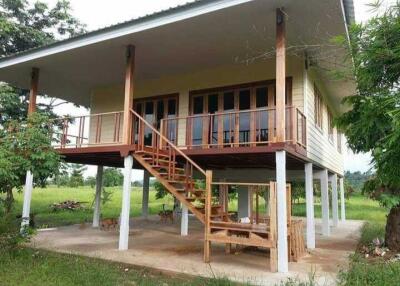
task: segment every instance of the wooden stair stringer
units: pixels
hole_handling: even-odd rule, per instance
[[[204,224],[205,221],[204,214],[196,208],[197,207],[190,202],[191,201],[186,200],[186,197],[176,190],[176,189],[172,184],[168,183],[168,180],[167,180],[161,176],[159,172],[153,168],[150,164],[139,155],[134,153],[133,155],[134,159],[138,162],[152,175],[165,187],[168,192],[169,192],[177,199],[186,206],[188,207],[188,208],[196,217],[198,219]]]

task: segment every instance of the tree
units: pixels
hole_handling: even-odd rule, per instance
[[[76,187],[83,186],[84,184],[83,172],[87,169],[85,166],[78,164],[70,164],[71,172],[69,183],[69,186],[72,187]]]
[[[92,188],[94,188],[96,185],[96,177],[92,176],[88,176],[85,180],[84,184],[91,187]]]
[[[103,173],[103,183],[104,187],[111,187],[118,186],[122,186],[123,182],[123,175],[121,171],[119,169],[115,168],[105,168],[104,172]]]
[[[6,124],[4,129],[0,129],[0,193],[7,194],[3,202],[5,206],[6,213],[10,213],[14,201],[13,194],[13,189],[21,190],[25,182],[26,171],[30,170],[34,177],[34,184],[42,186],[46,183],[47,179],[55,175],[59,169],[60,157],[56,151],[51,147],[51,139],[49,130],[47,126],[48,118],[42,115],[34,113],[30,116],[27,121],[17,122],[19,121],[10,121]]]
[[[394,4],[382,11],[378,1],[375,5],[377,9],[375,16],[365,23],[353,25],[350,30],[350,55],[354,61],[353,73],[356,79],[356,94],[346,98],[345,102],[351,104],[351,109],[337,119],[337,125],[346,134],[349,147],[356,152],[371,152],[373,166],[376,170],[375,176],[364,184],[364,192],[390,210],[387,218],[385,239],[388,247],[394,251],[400,251],[400,170],[399,166],[400,158],[400,92],[399,88],[400,74],[400,4]],[[341,42],[345,42],[342,37]]]
[[[12,54],[51,43],[61,39],[77,35],[85,32],[85,26],[70,14],[70,6],[69,1],[63,0],[58,1],[53,8],[49,8],[44,2],[36,1],[32,5],[26,0],[0,0],[0,58]],[[0,127],[10,120],[26,120],[28,104],[28,91],[24,90],[4,84],[0,84]],[[51,118],[57,117],[53,112],[53,107],[67,103],[53,98],[48,98],[47,103],[37,103],[37,112],[43,113]]]

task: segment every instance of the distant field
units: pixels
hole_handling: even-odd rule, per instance
[[[47,227],[85,222],[90,222],[92,219],[93,210],[91,206],[94,198],[94,189],[90,187],[84,187],[74,188],[50,186],[43,189],[39,188],[35,188],[32,195],[31,212],[36,214],[36,222],[38,227]],[[387,210],[379,206],[377,202],[371,200],[359,194],[356,194],[346,201],[346,214],[348,219],[366,220],[371,222],[384,223],[386,218]],[[102,214],[104,218],[109,217],[118,217],[120,213],[122,187],[113,187],[106,190],[112,192],[111,201],[107,202],[102,208]],[[66,200],[71,200],[87,202],[85,209],[74,211],[66,211],[52,212],[50,206],[53,203],[65,201]],[[166,203],[166,208],[172,209],[173,201],[172,195],[159,200],[155,200],[155,190],[150,190],[149,210],[151,214],[156,214],[162,209],[162,205]],[[141,212],[142,193],[141,188],[133,188],[131,196],[131,216],[139,216]],[[306,216],[306,209],[304,200],[300,200],[300,203],[293,205],[293,215],[298,216]],[[16,214],[21,212],[23,198],[22,193],[15,193],[16,201],[15,210]],[[321,208],[317,198],[315,206],[315,217],[321,217]],[[231,201],[229,204],[231,210],[237,209],[237,201]],[[264,206],[262,205],[260,211],[264,211]]]

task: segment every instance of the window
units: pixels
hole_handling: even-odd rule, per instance
[[[337,132],[337,149],[339,153],[342,153],[342,134],[339,132]]]
[[[323,119],[322,115],[323,113],[323,103],[321,94],[315,84],[314,85],[314,119],[316,126],[317,126],[322,129],[322,125]]]
[[[330,142],[333,143],[334,139],[334,135],[333,132],[334,134],[333,121],[333,117],[332,113],[328,110],[327,112],[328,118],[328,137]]]

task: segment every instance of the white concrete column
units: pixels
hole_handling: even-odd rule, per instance
[[[129,227],[130,205],[131,183],[133,160],[132,156],[128,155],[128,156],[124,158],[124,179],[123,184],[122,203],[122,207],[120,219],[120,227],[119,246],[119,250],[128,250],[129,232]]]
[[[332,216],[333,226],[336,227],[338,226],[339,217],[338,210],[338,200],[337,181],[337,174],[332,174],[330,180],[331,180],[332,192]]]
[[[145,218],[147,218],[149,214],[148,206],[149,202],[149,191],[150,175],[148,171],[146,170],[144,170],[143,179],[143,184],[142,203],[142,216]]]
[[[101,194],[103,186],[103,166],[99,166],[97,167],[96,184],[96,190],[94,204],[93,222],[92,225],[94,227],[99,227],[100,220],[101,206]]]
[[[187,236],[188,234],[188,209],[186,205],[182,204],[181,222],[181,236]]]
[[[329,202],[328,181],[328,171],[329,170],[325,169],[321,171],[320,181],[321,189],[321,196],[322,226],[322,234],[326,236],[330,236],[329,215]]]
[[[30,207],[32,194],[33,188],[33,175],[31,171],[27,171],[26,175],[26,179],[24,191],[23,211],[22,212],[21,232],[23,232],[26,226],[29,226],[30,216]]]
[[[344,221],[346,220],[345,207],[345,202],[344,185],[344,178],[342,177],[340,178],[339,179],[340,194],[341,206],[341,221],[345,222]]]
[[[286,151],[276,151],[276,173],[277,195],[277,231],[278,239],[277,243],[278,261],[278,272],[284,273],[288,272],[288,256],[287,215],[287,203],[286,198],[287,194],[286,187]]]
[[[250,205],[248,188],[247,187],[239,186],[238,189],[238,216],[239,220],[241,218],[250,217]]]
[[[313,167],[312,163],[306,163],[305,166],[305,181],[306,203],[307,231],[306,235],[307,247],[309,249],[314,249],[315,247],[315,230],[314,207],[313,184]]]

